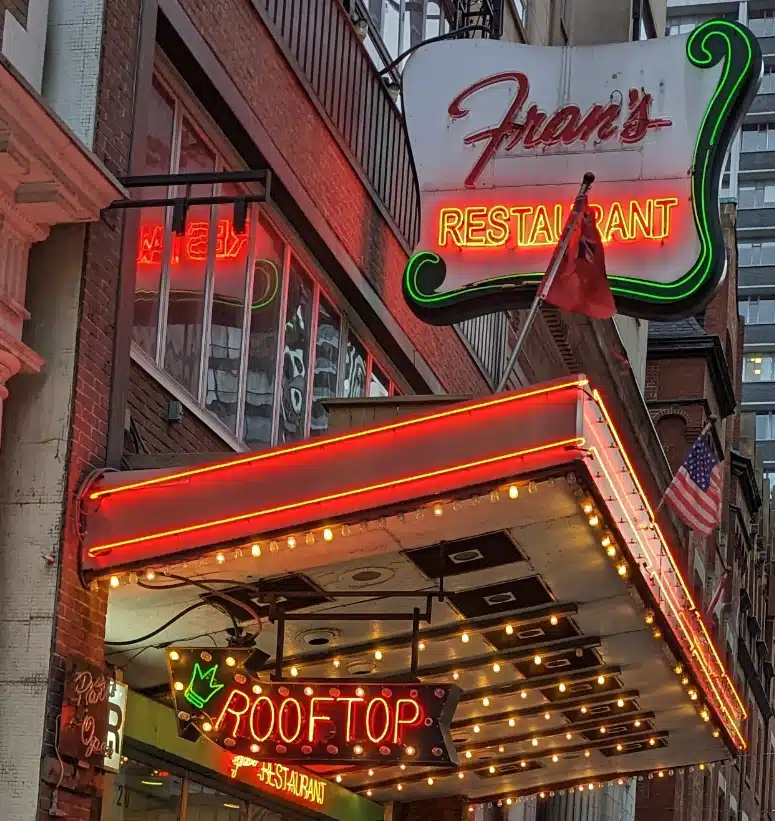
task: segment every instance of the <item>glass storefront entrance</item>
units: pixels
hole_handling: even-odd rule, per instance
[[[227,791],[192,772],[174,772],[130,758],[122,764],[121,771],[112,778],[112,789],[106,789],[103,810],[101,821],[298,821],[313,817],[294,812],[288,812],[257,803],[231,791]]]

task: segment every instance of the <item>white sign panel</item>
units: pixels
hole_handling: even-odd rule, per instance
[[[106,740],[108,751],[104,759],[104,768],[109,771],[118,772],[120,768],[124,731],[126,724],[127,695],[128,689],[126,685],[111,679],[109,683],[108,704],[108,726]]]
[[[621,312],[650,318],[668,318],[697,311],[719,286],[726,264],[718,210],[718,185],[729,142],[759,84],[762,63],[758,43],[746,28],[728,21],[710,21],[688,35],[641,42],[577,48],[550,48],[483,40],[442,41],[422,47],[410,57],[403,73],[403,107],[421,198],[420,242],[405,272],[404,293],[412,309],[427,321],[441,324],[528,303],[554,249],[585,172],[595,173],[590,199],[604,244],[611,287]]]

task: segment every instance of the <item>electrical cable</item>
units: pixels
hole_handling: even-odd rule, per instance
[[[132,640],[116,641],[105,640],[105,644],[114,647],[125,647],[140,643],[152,638],[162,632],[173,624],[192,611],[205,606],[213,606],[211,602],[201,601],[193,604],[180,612],[157,629],[143,636],[138,637]]]

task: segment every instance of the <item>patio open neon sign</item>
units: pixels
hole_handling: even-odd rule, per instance
[[[403,761],[428,765],[458,763],[448,729],[461,692],[455,685],[431,685],[399,683],[380,684],[333,679],[326,681],[259,682],[244,670],[246,651],[179,648],[168,653],[172,687],[181,735],[193,726],[213,742],[238,755],[272,761],[294,761],[314,763],[337,761],[358,763]]]
[[[186,229],[183,235],[172,234],[172,246],[170,261],[171,265],[178,265],[182,262],[207,262],[209,250],[209,222],[200,220],[192,220],[186,222]],[[241,233],[236,232],[233,222],[228,219],[220,219],[215,223],[216,229],[214,255],[216,260],[221,261],[237,260],[245,255],[247,250],[248,229]],[[165,230],[163,224],[147,223],[140,226],[137,261],[138,265],[160,265],[163,257]]]
[[[415,251],[405,269],[403,287],[407,303],[422,320],[443,325],[504,309],[526,307],[532,300],[585,172],[596,174],[591,197],[606,250],[606,266],[619,313],[652,319],[667,319],[701,311],[725,275],[726,255],[718,205],[719,183],[728,146],[758,87],[763,59],[757,40],[747,28],[731,21],[715,20],[702,24],[690,35],[592,47],[551,48],[487,40],[457,40],[426,44],[410,56],[402,74],[402,104],[420,195],[420,226]]]

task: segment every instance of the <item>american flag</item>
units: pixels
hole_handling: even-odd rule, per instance
[[[722,484],[721,466],[718,459],[710,447],[707,436],[701,435],[695,442],[686,459],[677,472],[664,494],[664,501],[670,504],[677,515],[692,529],[706,536],[721,522]]]

